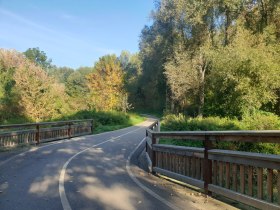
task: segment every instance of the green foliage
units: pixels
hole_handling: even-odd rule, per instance
[[[181,114],[177,115],[166,115],[163,119],[161,125],[161,130],[172,131],[212,131],[235,130],[280,130],[280,118],[272,113],[262,112],[256,112],[246,116],[241,120],[226,118],[215,117],[197,118],[192,118],[185,116]],[[217,142],[215,147],[221,149],[225,149],[245,151],[265,153],[276,154],[280,154],[280,148],[279,144],[259,143],[251,143],[229,142]],[[170,144],[184,146],[189,146],[202,147],[203,145],[201,141],[181,140],[163,139],[160,143],[166,144]]]
[[[138,53],[134,54],[132,54],[127,51],[122,51],[120,57],[119,55],[118,59],[124,72],[124,87],[127,92],[128,96],[127,100],[129,107],[135,108],[137,109],[140,105],[142,101],[141,94],[141,88],[139,82],[139,80],[142,74],[142,69],[141,67],[142,63],[140,57]]]
[[[94,121],[94,133],[99,133],[101,132],[114,130],[130,126],[135,125],[143,121],[144,121],[145,118],[140,116],[140,115],[133,113],[126,113],[113,111],[109,112],[103,112],[93,111],[95,110],[90,111],[82,110],[84,111],[79,111],[71,115],[65,116],[55,120],[64,120],[89,119],[93,119]]]
[[[74,69],[67,67],[62,67],[56,68],[58,67],[52,67],[48,72],[49,76],[54,77],[57,81],[57,82],[61,83],[65,83],[66,82],[68,77],[74,72]]]
[[[215,49],[209,52],[209,59],[211,59],[211,72],[208,77],[207,85],[207,92],[205,110],[208,115],[233,116],[240,117],[246,113],[256,109],[259,109],[267,103],[275,104],[277,97],[276,90],[280,88],[280,67],[279,60],[280,54],[275,52],[275,50],[271,47],[267,47],[266,42],[263,36],[253,34],[246,30],[238,28],[236,35],[231,44],[225,47]]]
[[[177,115],[172,114],[164,116],[164,117],[162,121],[162,129],[166,130],[185,131],[208,131],[229,130],[240,130],[242,127],[241,122],[235,119],[224,118],[216,117],[208,117],[204,118],[200,117],[196,118],[192,118],[185,116],[181,114]]]
[[[279,130],[280,128],[280,117],[272,113],[268,112],[261,111],[255,110],[254,112],[250,114],[248,113],[242,117],[242,129],[251,130]]]
[[[86,81],[87,83],[85,76],[84,76],[78,71],[73,71],[68,77],[65,83],[66,91],[67,94],[73,97],[85,97],[86,95],[89,91],[88,87]]]
[[[124,87],[124,72],[119,61],[115,55],[107,55],[100,58],[98,62],[96,62],[94,67],[94,71],[87,76],[88,84],[90,91],[91,106],[95,109],[101,111],[111,111],[115,110],[122,111],[126,111],[127,106],[126,93]]]
[[[43,69],[48,70],[50,67],[51,69],[51,64],[52,60],[48,58],[45,52],[40,50],[38,47],[36,48],[30,48],[26,50],[23,54],[31,61],[42,67]]]
[[[279,20],[280,2],[272,0],[266,1],[244,1],[240,0],[228,1],[207,1],[157,0],[155,10],[151,15],[153,22],[151,26],[146,26],[142,29],[140,44],[140,54],[143,72],[139,80],[139,96],[142,100],[141,106],[150,109],[165,110],[172,113],[177,113],[181,112],[196,115],[231,117],[241,118],[245,114],[255,109],[268,110],[279,114],[280,64],[279,58],[280,24]]]

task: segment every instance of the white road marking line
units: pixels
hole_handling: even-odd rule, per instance
[[[127,172],[132,180],[141,188],[149,194],[172,209],[175,210],[180,210],[180,209],[170,202],[163,198],[159,195],[147,187],[142,184],[134,175],[130,168],[130,162],[133,155],[138,149],[145,140],[146,138],[146,136],[130,154],[126,162],[126,168]]]
[[[72,210],[72,209],[67,198],[65,191],[64,184],[64,180],[66,172],[67,167],[72,160],[79,155],[84,152],[90,149],[106,143],[110,141],[115,140],[130,133],[134,132],[140,129],[144,129],[141,127],[137,129],[136,129],[118,136],[107,140],[97,144],[93,145],[92,146],[77,153],[70,158],[68,160],[63,166],[63,167],[60,174],[59,181],[59,193],[62,205],[64,210]]]

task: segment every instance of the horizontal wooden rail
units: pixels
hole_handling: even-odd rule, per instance
[[[202,131],[160,132],[159,123],[155,123],[146,130],[146,154],[150,167],[152,173],[157,173],[175,179],[179,180],[191,185],[204,189],[206,194],[216,193],[237,201],[262,209],[280,209],[280,156],[278,155],[215,149],[213,143],[221,141],[251,142],[274,143],[280,143],[280,131]],[[160,138],[181,139],[185,141],[192,140],[202,141],[204,146],[203,148],[188,147],[158,144]]]
[[[280,143],[280,131],[278,130],[256,131],[177,131],[163,132],[159,132],[149,129],[148,128],[147,132],[149,136],[153,135],[156,138],[169,138],[176,139],[197,140],[204,141],[207,136],[210,141],[229,141],[248,142],[252,142],[257,143],[255,142],[270,143]]]
[[[52,122],[32,123],[26,124],[4,125],[0,125],[0,147],[10,147],[22,144],[39,144],[39,143],[74,137],[84,135],[92,134],[93,130],[93,120],[92,119],[88,120],[80,120],[64,121]]]

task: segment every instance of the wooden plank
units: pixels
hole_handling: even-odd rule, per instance
[[[182,168],[183,166],[182,170],[182,174],[186,176],[187,174],[187,169],[186,171],[187,166],[186,168],[187,164],[186,165],[187,161],[185,156],[184,155],[182,158],[183,163],[182,161]]]
[[[226,188],[229,189],[230,185],[230,163],[228,162],[226,162]]]
[[[170,153],[170,171],[174,171],[174,163],[173,158],[174,160],[174,155]]]
[[[200,165],[200,159],[198,158],[197,157],[195,161],[196,165],[196,170],[195,168],[196,172],[196,177],[195,175],[196,179],[200,179],[201,175],[201,171],[200,168],[201,170]]]
[[[163,157],[162,158],[162,168],[164,169],[168,169],[166,167],[167,163],[166,159],[167,161],[167,153],[162,153]]]
[[[205,136],[205,141],[203,142],[204,146],[204,154],[203,163],[205,171],[204,172],[204,178],[203,176],[204,182],[204,191],[207,195],[211,195],[211,193],[212,192],[208,191],[208,184],[211,184],[212,182],[212,160],[209,160],[208,153],[209,150],[212,149],[212,143],[209,139],[209,136]]]
[[[156,142],[156,139],[153,135],[151,139],[152,139],[152,149],[151,154],[152,168],[153,170],[153,167],[157,166],[156,165],[156,153],[155,155],[156,151],[153,150],[153,146]],[[154,171],[151,172],[154,173]]]
[[[178,173],[178,156],[176,155],[174,155],[174,164],[175,168],[174,166],[174,171],[172,172]]]
[[[248,166],[248,194],[249,196],[253,196],[253,168],[252,166]]]
[[[229,150],[225,150],[211,149],[213,150],[209,150],[209,154],[213,155],[217,155],[229,157],[248,159],[259,160],[269,161],[280,162],[280,158],[279,155],[267,154],[257,153],[251,152],[235,151]],[[280,139],[279,142],[277,143],[280,143]]]
[[[160,144],[155,144],[153,148],[155,151],[168,152],[173,153],[178,155],[187,156],[196,156],[202,158],[203,158],[204,149],[202,148],[187,147],[181,146],[168,145]]]
[[[223,186],[223,162],[219,162],[219,185],[222,186]]]
[[[245,192],[245,169],[244,165],[240,165],[240,193],[244,194]]]
[[[191,160],[191,177],[193,177],[194,179],[195,175],[195,166],[196,168],[195,161],[195,157],[192,157]]]
[[[36,133],[36,129],[28,129],[30,130],[26,130],[12,131],[0,133],[0,137],[4,137],[11,136],[9,137],[13,136],[17,136],[22,134],[31,133]]]
[[[280,205],[280,170],[278,170],[277,173],[277,197],[278,205]]]
[[[201,176],[200,175],[200,180],[204,180],[204,173],[206,172],[206,168],[204,166],[204,162],[202,158],[201,161],[201,168],[200,172]],[[212,175],[212,166],[211,167],[209,166],[208,165],[209,169],[210,171],[211,169],[211,177]],[[211,179],[212,181],[212,176]],[[211,163],[212,164],[212,160]]]
[[[267,198],[269,202],[272,202],[273,200],[273,179],[272,181],[273,177],[273,170],[271,169],[267,169]]]
[[[280,164],[279,159],[280,161],[280,156],[278,155],[270,155],[274,157],[269,158],[271,157],[269,157],[265,159],[258,159],[258,157],[254,155],[251,155],[249,159],[248,155],[247,157],[230,156],[230,153],[229,155],[223,154],[209,154],[209,159],[214,160],[218,160],[218,161],[234,163],[240,165],[240,164],[252,166],[254,167],[271,168],[275,169],[280,170]],[[262,155],[266,156],[266,154],[264,154]]]
[[[232,183],[233,181],[232,185],[232,189],[235,191],[237,191],[237,165],[236,164],[232,164]]]
[[[257,208],[258,209],[264,209],[275,210],[279,210],[280,208],[278,205],[271,203],[246,195],[224,188],[211,184],[208,185],[209,190],[220,195],[222,195],[229,198],[240,202]]]
[[[155,152],[156,156],[156,163],[155,167],[160,167],[161,168],[159,161],[160,159],[160,152]]]
[[[159,161],[159,165],[162,169],[163,167],[163,154],[164,153],[160,152]]]
[[[190,157],[186,157],[186,162],[187,174],[186,175],[190,177],[191,175],[191,158]]]
[[[263,168],[257,168],[257,190],[258,188],[257,193],[258,200],[259,199],[263,199]]]
[[[217,173],[218,167],[217,166],[217,162],[215,159],[213,162],[213,184],[216,185],[217,185]]]
[[[183,176],[183,156],[178,156],[178,161],[179,159],[178,163],[179,161],[179,174],[182,174]]]
[[[231,141],[252,142],[260,142],[275,143],[279,143],[280,137],[280,133],[279,129],[274,131],[178,131],[158,132],[154,132],[156,138],[166,138],[181,139],[200,140],[204,140],[207,135],[211,141]]]
[[[172,171],[172,157],[170,153],[168,153],[168,165],[169,171]]]
[[[152,171],[152,162],[150,158],[148,153],[147,152],[145,153],[148,164],[148,169],[151,174]]]
[[[161,154],[160,163],[160,167],[163,168],[164,168],[165,163],[164,165],[165,157],[165,153],[162,152]]]
[[[154,168],[153,169],[153,170],[160,174],[161,174],[174,179],[185,182],[186,183],[200,188],[204,188],[204,182],[200,180],[195,179],[182,175],[172,172],[162,169],[156,167]]]

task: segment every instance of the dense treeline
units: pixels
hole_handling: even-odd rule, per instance
[[[81,67],[75,70],[67,67],[55,67],[45,53],[38,48],[30,48],[26,52],[22,53],[12,50],[0,49],[0,123],[15,122],[41,121],[61,119],[67,119],[67,116],[74,116],[77,112],[77,117],[81,116],[79,113],[86,110],[90,114],[97,116],[96,112],[109,111],[120,111],[125,112],[132,107],[128,102],[128,94],[126,90],[126,86],[130,86],[132,91],[134,78],[140,67],[138,64],[137,55],[132,55],[127,52],[123,52],[121,56],[107,55],[102,57],[95,63],[94,67]]]
[[[57,119],[82,111],[110,111],[145,110],[169,113],[183,113],[189,116],[215,116],[242,119],[251,115],[270,112],[276,115],[280,115],[280,2],[276,0],[240,0],[226,1],[222,0],[204,1],[174,0],[162,0],[155,3],[155,9],[151,14],[152,24],[143,28],[140,36],[139,53],[134,54],[124,51],[119,55],[106,55],[102,57],[91,67],[82,67],[75,69],[64,67],[56,67],[43,51],[38,48],[31,48],[23,53],[4,49],[0,49],[0,123],[6,122],[12,119],[24,119],[30,121],[37,121]]]
[[[142,30],[140,45],[140,53],[143,74],[139,81],[140,92],[145,106],[157,110],[163,110],[174,113],[182,112],[192,116],[227,116],[240,118],[257,110],[262,110],[280,114],[279,92],[280,88],[280,2],[273,0],[241,0],[225,1],[221,0],[205,1],[173,0],[163,0],[157,2],[156,9],[152,14],[153,22],[151,26],[147,26]]]

